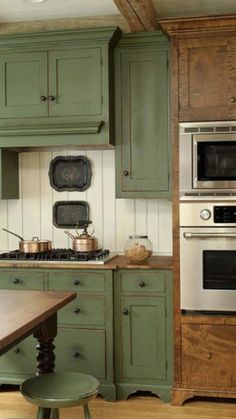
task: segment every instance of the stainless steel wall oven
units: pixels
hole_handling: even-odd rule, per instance
[[[180,272],[181,306],[181,310],[228,312],[236,312],[236,203],[230,202],[225,203],[219,202],[198,202],[180,202]]]

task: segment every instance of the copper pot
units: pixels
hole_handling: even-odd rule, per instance
[[[75,236],[71,233],[68,231],[64,231],[72,240],[72,248],[74,251],[81,252],[86,252],[93,251],[98,249],[98,241],[96,237],[92,235],[93,233],[90,235],[88,234],[86,229],[84,229],[83,233],[79,235]]]
[[[4,228],[3,229],[3,230],[19,238],[20,239],[19,246],[19,251],[23,252],[24,253],[40,253],[50,251],[52,248],[52,241],[48,240],[41,240],[40,241],[38,237],[33,237],[32,240],[24,240],[23,237],[19,236],[19,235],[8,230]]]

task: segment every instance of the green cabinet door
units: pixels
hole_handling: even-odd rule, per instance
[[[138,35],[135,45],[135,36],[126,35],[117,50],[115,63],[116,77],[115,91],[117,108],[116,113],[116,195],[120,197],[170,197],[169,150],[169,126],[168,103],[169,90],[168,81],[168,45],[164,36],[159,34],[153,35]]]
[[[101,52],[100,48],[77,49],[49,52],[49,112],[50,116],[80,116],[84,118],[86,116],[98,115],[102,113],[102,79]]]
[[[0,78],[1,82],[0,87],[0,112],[1,118],[41,117],[48,115],[47,88],[47,52],[30,52],[22,53],[12,53],[0,55]]]
[[[122,299],[122,324],[123,358],[123,369],[122,373],[123,377],[143,379],[153,379],[166,380],[166,348],[165,344],[166,340],[165,315],[165,297],[151,298],[153,297],[130,297],[124,296]]]

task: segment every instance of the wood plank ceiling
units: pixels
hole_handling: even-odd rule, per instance
[[[151,0],[113,0],[116,5],[127,22],[131,32],[153,31],[158,29],[157,14],[156,10]]]

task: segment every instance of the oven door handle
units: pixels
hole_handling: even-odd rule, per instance
[[[216,233],[212,232],[206,233],[198,233],[184,232],[183,235],[183,237],[187,239],[196,238],[232,238],[236,238],[236,233]]]

